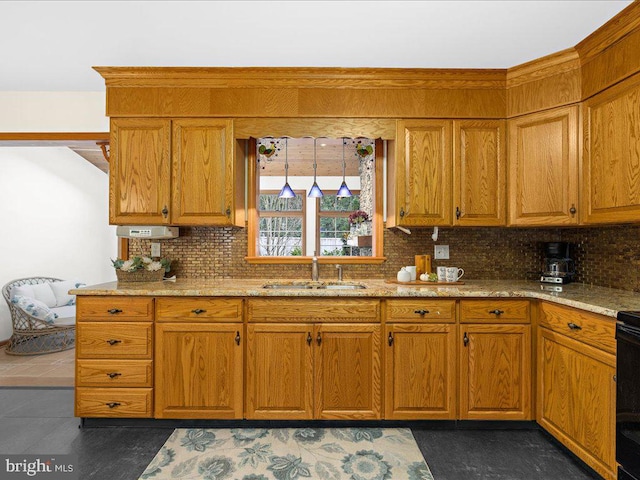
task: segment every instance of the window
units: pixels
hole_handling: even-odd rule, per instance
[[[354,240],[356,230],[352,233],[349,217],[352,213],[360,210],[360,191],[352,190],[352,197],[337,197],[335,192],[325,192],[324,196],[317,200],[317,217],[316,248],[320,256],[371,256],[371,246],[360,248]]]
[[[260,256],[302,256],[304,242],[305,220],[304,214],[305,200],[304,191],[296,191],[296,198],[282,199],[278,197],[279,191],[261,191],[259,195],[258,207],[259,223],[259,232],[258,243]]]

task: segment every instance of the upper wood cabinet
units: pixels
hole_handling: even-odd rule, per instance
[[[451,195],[452,163],[452,122],[445,120],[398,120],[396,143],[396,157],[389,177],[390,187],[389,192],[392,196],[395,187],[395,198],[392,204],[396,210],[388,212],[395,217],[387,220],[387,225],[414,226],[451,225],[452,220]]]
[[[495,120],[462,120],[453,122],[454,138],[453,184],[454,212],[453,224],[464,226],[497,226],[506,224],[506,200],[505,196],[506,170],[506,146],[505,121]]]
[[[170,146],[171,124],[170,120],[141,118],[131,119],[119,119],[111,119],[110,162],[109,170],[110,180],[110,216],[109,220],[111,224],[169,224],[171,162],[170,157]]]
[[[509,135],[509,224],[526,226],[543,225],[569,225],[578,223],[578,165],[579,151],[578,106],[568,106],[515,118],[508,121]]]
[[[112,152],[110,164],[110,224],[218,225],[244,225],[244,204],[239,198],[244,196],[244,166],[243,151],[234,156],[234,140],[231,120],[217,119],[187,119],[171,120],[143,119],[113,119],[111,124]]]
[[[582,199],[584,223],[605,223],[638,222],[640,213],[640,74],[585,101],[584,128],[585,135],[583,167],[583,195]]]

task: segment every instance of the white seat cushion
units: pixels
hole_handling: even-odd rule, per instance
[[[53,324],[59,326],[68,326],[76,324],[76,305],[67,305],[69,306],[64,306],[52,308],[51,310],[58,315],[58,318],[54,319]]]
[[[40,283],[31,285],[33,290],[35,299],[36,299],[42,302],[46,305],[51,308],[57,306],[57,301],[54,293],[51,287],[49,282]]]

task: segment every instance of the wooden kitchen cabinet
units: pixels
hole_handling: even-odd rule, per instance
[[[75,415],[79,417],[153,417],[153,311],[154,299],[142,297],[104,297],[78,296],[77,300],[75,400]]]
[[[389,178],[390,194],[396,193],[392,203],[394,209],[390,211],[387,226],[417,226],[452,225],[452,120],[399,120],[397,126],[395,161],[391,162],[391,166]]]
[[[453,143],[453,224],[463,226],[501,226],[506,224],[506,122],[502,120],[454,120],[453,125],[454,138]]]
[[[169,212],[171,197],[170,193],[171,163],[171,120],[152,118],[113,118],[111,124],[109,172],[109,224],[166,225],[170,223]]]
[[[640,218],[640,132],[638,117],[640,108],[640,74],[630,78],[584,101],[584,130],[583,187],[582,206],[584,223],[592,224],[637,222]]]
[[[616,363],[615,354],[615,320],[545,302],[540,305],[540,326],[538,333],[537,379],[537,422],[592,468],[605,478],[612,480],[616,479],[615,442],[615,383],[614,379]],[[602,345],[597,345],[597,338],[602,339]]]
[[[171,225],[233,225],[244,226],[244,151],[240,148],[234,148],[232,121],[224,119],[180,119],[117,118],[111,120],[110,197],[110,224]]]
[[[532,419],[531,398],[531,331],[528,300],[461,300],[460,305],[459,356],[459,419],[528,420]]]
[[[234,299],[197,297],[189,298],[175,298],[168,297],[157,299],[155,333],[155,418],[195,418],[238,419],[243,417],[243,392],[244,330],[242,320],[242,299]]]
[[[580,137],[578,120],[579,114],[579,106],[568,106],[526,115],[508,120],[509,138],[508,166],[509,174],[508,182],[509,188],[509,224],[522,226],[571,225],[578,223],[578,166]]]

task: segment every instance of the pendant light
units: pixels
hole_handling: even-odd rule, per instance
[[[317,167],[316,154],[316,143],[317,139],[314,137],[314,147],[313,151],[314,157],[314,162],[313,166],[314,170],[314,181],[312,186],[308,194],[308,197],[313,198],[318,198],[323,197],[323,193],[319,187],[316,180]]]
[[[278,196],[280,198],[295,198],[296,196],[295,192],[291,188],[288,182],[288,136],[285,140],[285,183],[283,187]]]
[[[342,141],[342,160],[343,176],[343,180],[341,185],[336,195],[338,197],[351,197],[352,193],[348,187],[346,183],[345,175],[346,173],[345,150],[345,139],[343,136]]]

